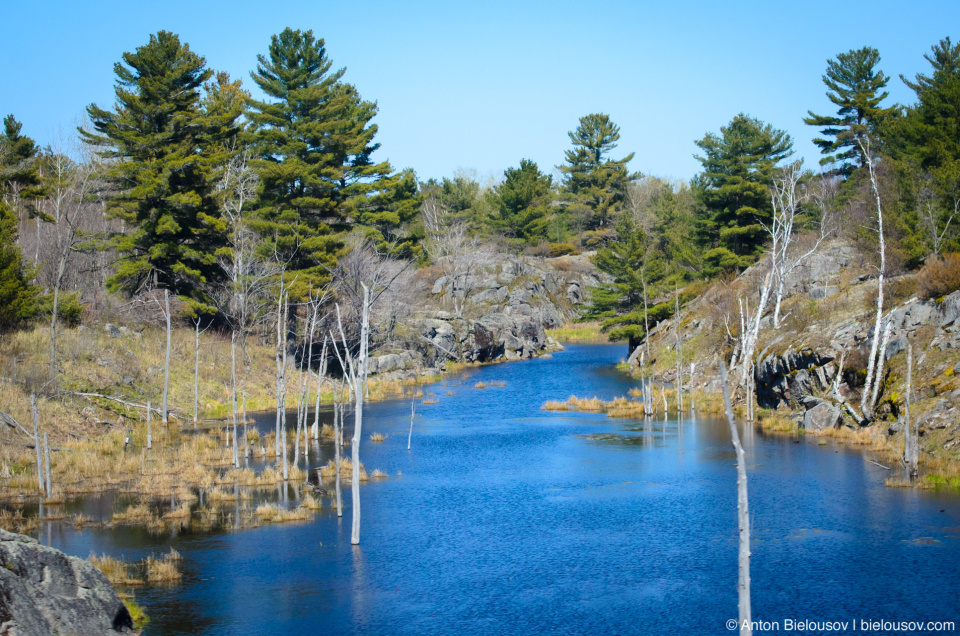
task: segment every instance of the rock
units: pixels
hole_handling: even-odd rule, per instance
[[[839,287],[835,286],[820,286],[811,288],[808,294],[809,298],[816,300],[822,300],[830,297],[838,293],[839,293]]]
[[[760,354],[761,361],[755,368],[756,393],[758,405],[764,408],[778,408],[785,403],[797,402],[816,390],[824,390],[828,379],[827,374],[822,368],[834,360],[834,356],[824,353],[818,353],[808,348],[797,351],[789,349],[782,354]]]
[[[116,338],[120,338],[123,334],[121,330],[115,325],[111,323],[107,323],[105,326],[105,330],[110,337]]]
[[[938,324],[942,327],[955,323],[960,316],[960,290],[950,294],[943,299],[938,308]]]
[[[884,355],[886,360],[889,360],[898,353],[906,350],[908,342],[906,336],[901,336],[889,342],[885,350]]]
[[[103,573],[88,562],[55,549],[41,545],[33,538],[0,530],[0,610],[0,634],[24,636],[56,634],[84,636],[134,633],[133,621],[127,609]]]
[[[435,281],[432,290],[432,294],[439,294],[443,292],[448,282],[448,277],[444,276]]]
[[[803,418],[803,425],[805,429],[821,431],[838,426],[842,417],[842,413],[840,407],[824,400],[820,400],[820,402],[805,412]]]

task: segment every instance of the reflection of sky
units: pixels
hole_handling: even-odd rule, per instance
[[[152,615],[151,633],[216,634],[361,633],[365,634],[718,633],[724,620],[736,615],[736,520],[735,461],[725,421],[702,417],[678,422],[614,420],[602,415],[541,411],[542,403],[575,395],[608,399],[626,394],[632,382],[612,369],[624,347],[574,345],[552,358],[471,369],[469,379],[427,388],[440,402],[418,407],[411,452],[405,450],[410,402],[398,401],[366,405],[361,455],[368,472],[380,467],[392,477],[363,486],[362,546],[349,546],[350,498],[342,521],[327,508],[315,521],[238,532],[155,537],[142,530],[53,529],[52,542],[71,553],[108,552],[134,560],[172,545],[184,555],[185,584],[171,588],[145,588],[136,594]],[[768,620],[796,617],[826,620],[853,616],[953,620],[959,611],[960,506],[957,495],[885,489],[886,471],[866,463],[858,452],[800,439],[746,435],[753,542],[753,616]],[[506,381],[504,387],[473,388],[480,381]],[[388,436],[381,445],[366,441],[373,431]]]

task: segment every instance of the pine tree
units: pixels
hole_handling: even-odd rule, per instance
[[[504,173],[504,181],[495,188],[496,201],[499,214],[493,221],[493,226],[506,236],[523,240],[535,244],[545,237],[553,185],[552,177],[542,173],[536,163],[530,160],[522,159],[518,168],[509,168]]]
[[[875,134],[882,121],[894,112],[894,108],[883,108],[879,105],[888,95],[887,91],[880,92],[887,84],[889,78],[875,68],[880,60],[879,52],[871,46],[838,54],[835,60],[828,60],[826,74],[821,78],[828,88],[827,97],[838,107],[837,116],[821,116],[809,111],[803,123],[823,128],[820,133],[826,137],[813,140],[825,156],[820,165],[837,164],[833,173],[847,177],[858,167],[853,161],[863,167],[865,159],[857,141],[869,134]]]
[[[714,275],[722,271],[733,271],[750,266],[762,252],[766,234],[762,224],[770,224],[772,211],[768,189],[774,167],[781,160],[792,154],[792,140],[787,133],[741,113],[726,126],[722,127],[720,135],[709,133],[696,143],[705,154],[697,157],[704,169],[694,180],[694,190],[702,207],[698,224],[701,241],[707,249],[704,255],[706,274]]]
[[[645,339],[647,326],[652,327],[673,313],[673,305],[668,302],[654,305],[652,301],[657,295],[669,270],[666,261],[650,236],[626,214],[617,225],[618,238],[599,250],[592,260],[598,269],[612,276],[613,282],[594,288],[586,317],[602,320],[602,329],[607,331],[611,340],[627,340],[631,352]],[[646,315],[644,311],[645,301],[648,305]]]
[[[634,158],[634,152],[619,160],[610,159],[609,154],[616,146],[620,137],[619,128],[606,114],[590,114],[580,118],[578,128],[568,134],[574,148],[565,152],[566,165],[557,166],[564,174],[564,187],[571,196],[572,215],[581,217],[584,229],[591,230],[611,226],[622,209],[628,183],[637,176],[629,173],[625,165]]]
[[[369,198],[390,186],[383,180],[392,172],[388,162],[373,163],[371,156],[380,145],[372,142],[378,127],[370,122],[377,112],[376,104],[362,100],[354,86],[341,82],[345,69],[331,71],[332,63],[327,57],[323,39],[315,39],[312,32],[287,29],[272,37],[267,56],[259,55],[257,70],[250,76],[271,101],[250,100],[250,113],[260,160],[258,166],[261,182],[257,229],[270,242],[268,246],[287,262],[287,269],[296,280],[291,290],[291,299],[305,299],[309,289],[317,289],[327,281],[342,244],[334,232],[349,229],[371,205]]]
[[[42,155],[34,140],[22,134],[22,124],[11,113],[3,119],[3,133],[0,137],[0,193],[16,215],[25,212],[31,217],[39,216],[46,217],[33,203],[46,194],[40,171]]]
[[[18,219],[9,206],[0,198],[0,333],[18,326],[36,314],[38,291],[29,281],[33,274],[25,267],[17,241]]]
[[[122,259],[107,282],[109,289],[136,292],[152,286],[166,288],[185,299],[192,308],[207,312],[213,309],[203,286],[223,276],[213,253],[225,243],[224,224],[219,214],[214,188],[216,167],[225,162],[219,141],[230,135],[240,114],[238,108],[207,112],[201,102],[201,87],[214,73],[205,67],[205,62],[174,34],[162,30],[113,67],[117,77],[115,109],[111,112],[92,104],[87,109],[94,131],[79,130],[86,143],[99,147],[103,157],[113,160],[107,176],[119,193],[109,199],[109,211],[128,225],[128,232],[114,236],[114,246]]]

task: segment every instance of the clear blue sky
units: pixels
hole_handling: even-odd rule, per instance
[[[918,0],[909,4],[890,0],[779,2],[421,2],[231,1],[6,1],[0,28],[0,114],[15,113],[26,133],[46,145],[60,129],[70,131],[88,103],[109,106],[113,101],[113,64],[161,29],[174,31],[215,69],[228,71],[251,88],[257,53],[265,53],[271,36],[288,26],[312,31],[326,41],[328,55],[366,99],[379,102],[379,159],[388,158],[396,168],[413,167],[421,178],[449,176],[459,167],[497,176],[527,157],[549,172],[561,161],[579,117],[592,112],[607,112],[622,129],[616,157],[636,152],[631,169],[665,177],[688,179],[699,170],[694,142],[742,111],[789,131],[799,154],[815,165],[820,155],[810,141],[815,132],[800,121],[809,108],[822,115],[833,112],[821,80],[828,57],[869,44],[881,51],[881,69],[890,76],[891,101],[910,102],[913,96],[897,77],[928,71],[923,54],[960,24],[960,2]]]

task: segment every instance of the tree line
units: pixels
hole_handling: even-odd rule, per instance
[[[116,101],[111,108],[90,104],[75,147],[38,148],[12,114],[5,119],[0,151],[0,330],[10,329],[41,316],[51,317],[51,341],[59,321],[76,322],[84,305],[101,302],[105,291],[125,298],[168,289],[188,319],[225,321],[242,334],[268,307],[263,298],[286,298],[303,306],[315,302],[352,245],[368,245],[387,258],[423,264],[451,258],[450,243],[462,252],[492,241],[515,252],[550,257],[594,250],[593,262],[614,280],[594,293],[589,316],[601,320],[612,337],[638,344],[650,329],[699,289],[690,283],[734,274],[753,264],[768,248],[775,211],[770,188],[789,171],[798,172],[796,230],[822,229],[827,220],[866,246],[877,241],[865,152],[875,153],[878,187],[884,203],[888,258],[895,267],[912,268],[959,248],[956,216],[960,206],[960,47],[945,37],[924,56],[930,68],[902,81],[916,94],[912,105],[890,104],[878,51],[868,46],[829,59],[823,81],[836,112],[805,117],[823,154],[819,171],[805,170],[793,159],[793,139],[784,131],[743,112],[695,142],[702,171],[685,183],[628,171],[633,154],[616,155],[621,130],[606,113],[593,113],[580,118],[555,177],[527,158],[505,171],[501,180],[485,183],[469,172],[424,181],[377,158],[376,102],[365,100],[327,54],[324,40],[290,27],[272,38],[249,77],[265,97],[255,100],[242,81],[216,71],[175,34],[161,30],[114,65]]]

